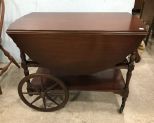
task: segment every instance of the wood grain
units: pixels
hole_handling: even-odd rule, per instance
[[[74,32],[81,31],[88,31],[110,32],[121,32],[125,33],[135,32],[145,32],[145,30],[139,30],[139,28],[141,28],[145,29],[145,27],[141,21],[135,16],[130,15],[132,14],[126,13],[43,13],[35,12],[24,16],[16,21],[10,26],[8,30],[9,32],[12,31],[76,31]]]
[[[143,23],[137,18],[127,13],[32,13],[19,19],[10,26],[7,32],[9,34],[20,49],[22,51],[28,55],[32,60],[37,62],[43,67],[48,68],[55,74],[71,74],[75,75],[80,74],[89,74],[97,72],[109,68],[113,68],[117,63],[121,62],[130,54],[137,49],[138,46],[146,34]],[[143,30],[139,30],[139,27],[143,27]]]

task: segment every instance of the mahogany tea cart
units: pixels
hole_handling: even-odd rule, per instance
[[[128,13],[39,13],[35,12],[24,16],[11,24],[7,31],[8,34],[14,41],[19,48],[21,53],[22,64],[21,64],[24,70],[25,76],[20,82],[18,88],[18,92],[21,99],[24,103],[34,109],[41,111],[55,111],[65,106],[68,101],[69,95],[69,90],[100,91],[113,92],[122,96],[122,103],[119,111],[122,112],[125,106],[125,104],[129,91],[129,84],[133,69],[134,69],[134,62],[138,60],[137,49],[140,43],[147,33],[143,24],[138,18]],[[29,73],[28,67],[38,67],[37,73],[29,74]],[[127,69],[126,82],[123,78],[120,69]],[[27,54],[31,60],[25,59]]]

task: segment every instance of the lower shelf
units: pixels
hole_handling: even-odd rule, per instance
[[[70,76],[56,77],[58,78],[62,80],[64,80],[63,81],[69,90],[75,90],[92,91],[118,91],[123,89],[125,85],[125,82],[122,75],[121,71],[118,69],[109,69],[104,71],[103,71],[96,74],[91,75],[77,76]],[[37,72],[38,73],[50,74],[50,72],[45,69],[39,68]],[[49,83],[46,85],[50,85],[49,82],[46,81],[45,83]],[[37,81],[33,81],[33,83],[37,83],[38,85]]]
[[[81,76],[67,76],[62,78],[62,79],[65,83],[66,85],[69,89],[70,90],[77,90],[94,91],[103,91],[101,90],[105,91],[120,90],[124,88],[125,84],[123,77],[120,70],[118,69],[112,69],[108,70],[101,72],[98,73],[93,75]]]

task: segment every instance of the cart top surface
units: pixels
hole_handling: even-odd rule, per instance
[[[23,31],[49,31],[92,31],[111,32],[134,32],[143,33],[147,31],[145,31],[145,27],[141,20],[135,16],[130,15],[132,14],[126,13],[101,13],[103,12],[97,13],[63,13],[43,12],[34,12],[32,13],[31,13],[22,17],[14,22],[14,23],[10,25],[9,29],[7,30],[8,32]]]
[[[26,53],[32,60],[37,62],[42,67],[50,69],[51,73],[55,75],[86,75],[98,72],[106,69],[115,67],[116,64],[120,63],[130,54],[135,51],[142,40],[146,34],[146,29],[145,31],[144,25],[140,19],[128,13],[31,13],[22,17],[12,24],[9,28],[7,32],[12,38],[22,52]],[[144,28],[142,29],[138,28]]]

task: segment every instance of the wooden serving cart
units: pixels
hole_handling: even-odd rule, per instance
[[[24,70],[25,76],[18,85],[18,92],[20,97],[24,103],[34,109],[41,111],[55,111],[65,106],[69,98],[69,90],[102,91],[113,92],[122,96],[122,103],[119,111],[122,112],[125,106],[125,103],[129,93],[129,84],[133,69],[134,69],[134,62],[138,60],[137,48],[147,33],[143,24],[138,18],[128,13],[31,13],[17,20],[8,28],[7,33],[14,41],[21,51],[22,67]],[[29,74],[29,73],[28,67],[38,67],[37,73]],[[124,80],[120,69],[127,69],[126,81]],[[31,60],[25,59],[27,54]]]

